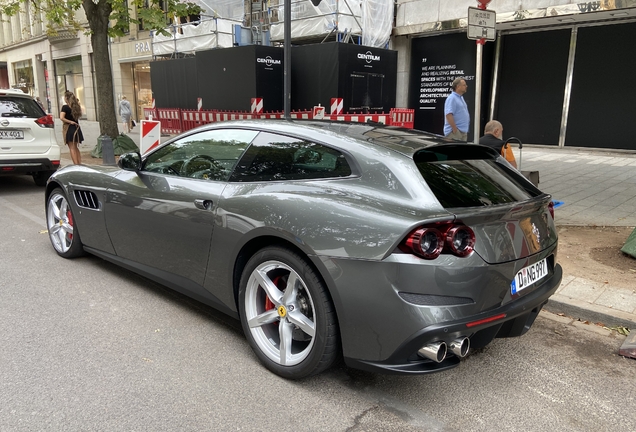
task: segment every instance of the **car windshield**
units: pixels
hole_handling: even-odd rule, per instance
[[[19,117],[36,118],[43,117],[44,113],[35,100],[29,98],[16,96],[0,96],[0,117]]]
[[[422,176],[440,203],[446,208],[477,207],[509,203],[527,200],[537,195],[527,188],[523,179],[518,172],[496,161],[487,149],[475,146],[471,149],[467,146],[449,148],[439,147],[419,151],[414,156],[414,160]]]

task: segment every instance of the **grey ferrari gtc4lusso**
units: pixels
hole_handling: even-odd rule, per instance
[[[471,348],[484,347],[495,338],[523,336],[562,279],[562,269],[556,261],[557,241],[551,197],[537,189],[493,150],[478,145],[453,142],[424,132],[364,124],[288,121],[217,122],[185,133],[144,154],[130,153],[121,156],[117,166],[68,166],[52,175],[46,189],[46,215],[51,243],[59,255],[69,259],[87,252],[117,264],[192,297],[241,320],[247,340],[264,366],[285,378],[300,378],[322,372],[342,356],[347,365],[370,371],[419,374],[444,370],[458,365]]]

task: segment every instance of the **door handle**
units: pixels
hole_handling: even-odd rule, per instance
[[[195,206],[199,209],[206,210],[212,210],[213,204],[213,200],[195,199],[194,202]]]

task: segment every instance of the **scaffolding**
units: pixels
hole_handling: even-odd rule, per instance
[[[360,38],[363,32],[361,21],[362,16],[360,2],[351,0],[323,0],[316,6],[309,0],[291,0],[291,37],[293,41],[314,40],[320,39],[325,40],[331,36],[339,41],[349,40],[353,37]],[[270,39],[274,42],[282,42],[284,38],[284,0],[270,0],[267,10],[270,22]]]
[[[189,23],[172,25],[165,29],[169,34],[168,36],[157,33],[153,34],[152,39],[152,53],[154,57],[178,57],[184,55],[190,55],[197,51],[218,48],[225,48],[232,47],[234,43],[233,34],[233,26],[242,22],[221,18],[211,18]]]
[[[280,44],[284,41],[284,0],[195,0],[204,10],[201,21],[172,25],[165,29],[168,35],[156,33],[152,37],[154,57],[176,57],[193,54],[199,50],[230,47],[244,44],[245,38],[241,35],[246,31],[251,32],[250,43],[268,45],[269,43]],[[309,0],[291,0],[291,38],[294,43],[312,43],[333,40],[341,42],[353,42],[367,46],[386,48],[391,34],[393,19],[393,0],[323,0],[316,6]]]

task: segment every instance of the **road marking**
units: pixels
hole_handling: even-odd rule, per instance
[[[33,221],[39,225],[46,227],[46,223],[45,219],[41,218],[22,208],[10,202],[3,198],[0,198],[0,203],[6,208],[8,208],[21,215]]]

